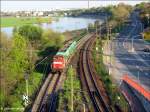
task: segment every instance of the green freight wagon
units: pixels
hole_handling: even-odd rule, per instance
[[[68,48],[64,51],[57,52],[56,56],[57,55],[60,55],[64,56],[67,61],[68,59],[73,52],[75,51],[77,43],[75,40],[74,42],[70,44]]]

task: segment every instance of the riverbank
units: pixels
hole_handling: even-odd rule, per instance
[[[36,24],[34,22],[30,22],[35,24],[33,25],[41,26],[39,27],[46,29],[51,29],[57,32],[62,32],[60,33],[71,31],[77,30],[85,28],[87,28],[88,24],[95,24],[93,23],[97,20],[96,19],[80,18],[64,17],[51,17],[52,21],[51,23],[44,23]],[[6,33],[7,35],[11,36],[13,32],[14,26],[10,27],[1,27],[1,31]],[[19,27],[22,26],[23,26],[21,22],[19,25]],[[17,24],[16,27],[18,27],[17,25],[19,24]],[[103,22],[103,20],[100,21]],[[16,23],[12,23],[15,24],[16,24]]]
[[[14,17],[3,17],[1,18],[1,22],[0,26],[3,27],[4,27],[19,26],[29,24],[34,24],[47,23],[51,23],[52,19],[53,18],[47,17],[18,17],[20,18]]]
[[[99,13],[98,15],[92,14],[81,14],[83,15],[73,16],[66,16],[69,17],[78,18],[82,18],[95,19],[103,19],[103,20],[109,17],[109,15],[105,14],[100,15]]]

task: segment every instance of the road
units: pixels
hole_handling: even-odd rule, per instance
[[[145,88],[149,90],[150,90],[150,52],[146,52],[142,51],[143,49],[147,47],[150,48],[150,44],[145,42],[142,38],[141,33],[143,30],[143,26],[138,16],[139,15],[138,12],[133,12],[130,17],[131,23],[131,24],[126,25],[122,31],[120,33],[117,38],[113,40],[110,47],[110,51],[111,55],[113,54],[115,58],[113,58],[114,60],[115,61],[111,62],[113,66],[109,66],[111,72],[115,73],[116,76],[114,76],[118,82],[118,84],[120,80],[123,75],[123,74],[127,74],[132,77],[138,82]],[[110,62],[109,64],[111,65]]]

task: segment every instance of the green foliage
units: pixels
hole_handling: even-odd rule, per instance
[[[95,31],[95,29],[94,24],[90,23],[88,25],[88,31],[90,32]]]
[[[144,28],[146,28],[150,26],[150,4],[148,3],[142,3],[138,5],[137,4],[137,9],[141,10],[140,11],[140,18],[143,24],[144,24]]]
[[[108,17],[108,25],[111,26],[112,30],[113,33],[117,33],[121,31],[123,27],[124,23],[126,20],[127,18],[128,20],[129,15],[133,9],[130,5],[126,5],[126,4],[121,3],[116,6],[107,7],[109,8],[107,10],[111,13],[111,16]]]
[[[21,95],[19,99],[19,96],[15,95],[10,95],[9,97],[9,101],[10,105],[9,103],[10,106],[15,108],[22,107],[22,105],[20,104],[22,104],[21,100],[18,100],[22,97]]]
[[[34,92],[35,91],[37,90],[41,81],[43,74],[42,74],[35,72],[31,72],[33,73],[29,75],[29,95],[31,96]]]
[[[15,107],[13,106],[19,107],[22,103],[20,102],[22,98],[19,98],[23,96],[19,96],[25,92],[25,82],[23,81],[24,79],[24,73],[28,71],[29,65],[29,58],[27,52],[27,40],[23,37],[16,33],[14,35],[12,38],[8,39],[6,35],[2,33],[1,36],[2,36],[2,40],[0,44],[1,48],[0,50],[2,62],[1,71],[2,74],[1,75],[2,78],[0,79],[1,83],[2,84],[0,88],[1,92],[0,91],[1,97],[1,103],[3,107],[7,104],[7,106],[10,106]],[[38,80],[34,80],[36,81],[33,83],[37,84]],[[33,94],[33,91],[32,92]]]
[[[63,46],[63,41],[64,43],[65,38],[61,33],[53,32],[52,30],[48,29],[49,30],[45,30],[42,36],[42,44],[45,46],[54,46],[59,48]]]
[[[150,30],[148,31],[143,33],[144,39],[149,41],[150,39]]]
[[[99,55],[95,49],[94,49],[92,53],[93,57],[94,64],[97,72],[100,76],[100,77],[105,85],[106,91],[108,92],[109,96],[111,99],[112,103],[112,107],[116,106],[114,105],[118,105],[120,106],[122,110],[126,110],[128,109],[128,105],[125,99],[116,86],[112,83],[110,75],[109,75],[107,70],[106,69],[104,64],[103,63],[102,48],[102,40],[97,39],[96,42],[95,46],[93,46],[98,48],[98,52],[100,53]],[[121,99],[119,100],[118,101],[118,96]],[[101,61],[97,63],[97,60]]]
[[[39,85],[41,84],[41,80],[43,77],[43,73],[38,73],[35,69],[35,64],[38,59],[44,57],[40,57],[44,55],[38,55],[39,52],[35,52],[35,51],[39,51],[45,49],[47,49],[41,52],[47,52],[46,56],[51,54],[50,53],[52,52],[48,52],[46,51],[51,51],[53,49],[59,48],[63,45],[64,37],[61,33],[54,32],[50,30],[44,30],[37,26],[27,25],[23,26],[14,28],[13,35],[11,38],[8,38],[6,34],[2,33],[1,32],[1,37],[2,41],[0,41],[0,50],[1,56],[0,54],[1,61],[1,65],[0,69],[2,74],[1,75],[1,80],[0,78],[1,83],[0,92],[1,100],[0,104],[2,105],[2,108],[7,106],[8,107],[23,107],[24,105],[22,98],[22,95],[26,94],[26,88],[25,84],[26,84],[24,76],[26,72],[29,76],[29,82],[28,80],[29,88],[29,96],[33,96],[32,98],[34,98],[34,93],[39,89]],[[34,99],[30,99],[31,101]],[[50,62],[49,60],[48,63]]]
[[[27,69],[29,65],[28,61],[28,57],[26,53],[27,44],[25,39],[21,36],[17,34],[15,34],[13,38],[12,45],[12,49],[10,53],[11,60],[10,61],[11,64],[9,65],[10,69],[9,68],[10,72],[10,73],[15,74],[18,76],[18,77],[15,79],[18,80],[16,79],[20,77],[19,76],[18,75],[23,73],[25,70],[26,69]]]
[[[138,9],[144,9],[146,4],[148,3],[142,2],[141,3],[136,5],[135,7]]]
[[[19,27],[17,32],[19,32],[17,33],[24,37],[30,40],[30,41],[34,41],[39,40],[41,39],[43,30],[42,29],[41,27],[30,25],[26,25]]]
[[[3,91],[1,87],[0,90],[0,102],[1,108],[4,107],[5,103],[5,98],[4,89]]]
[[[81,101],[82,101],[80,91],[80,86],[81,88],[80,83],[78,78],[77,80],[77,77],[75,75],[75,70],[71,67],[69,67],[67,71],[67,78],[64,83],[63,90],[64,88],[64,93],[60,93],[59,98],[59,110],[63,108],[64,108],[62,104],[64,104],[65,101],[67,106],[66,108],[67,108],[69,112],[71,108],[71,90],[73,89],[73,98],[74,106],[75,106],[76,103],[76,107],[78,105],[80,105]],[[75,111],[79,108],[74,107],[74,110]],[[71,87],[72,83],[73,83],[73,88]],[[73,82],[71,82],[72,80]]]
[[[27,70],[28,64],[28,58],[25,51],[26,49],[25,50],[26,46],[26,42],[25,39],[21,37],[22,36],[16,34],[12,39],[10,46],[12,47],[10,47],[7,45],[9,42],[9,40],[7,44],[7,39],[5,37],[1,37],[3,38],[3,40],[1,44],[2,48],[6,48],[5,49],[1,49],[0,52],[2,52],[1,59],[3,59],[2,62],[3,64],[1,70],[3,74],[1,74],[3,78],[1,80],[6,83],[4,84],[6,87],[10,87],[9,88],[5,90],[9,93],[13,88],[13,87],[17,82],[17,80],[19,80],[23,78],[23,75],[22,75],[25,70],[26,68]]]
[[[21,18],[13,17],[1,17],[1,25],[0,23],[1,27],[19,26],[31,24],[44,23],[51,23],[52,19],[49,17],[39,17],[41,18],[33,17],[19,17]]]

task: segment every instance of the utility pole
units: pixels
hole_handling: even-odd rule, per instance
[[[101,24],[99,26],[99,31],[100,29],[99,33],[101,39]]]
[[[89,33],[88,26],[87,28],[87,33]],[[88,1],[88,10],[89,8],[89,0]]]
[[[73,112],[73,74],[71,74],[71,112]],[[72,67],[71,65],[71,69],[72,71]]]
[[[139,76],[139,69],[138,72],[138,80],[140,83]]]
[[[107,23],[106,22],[107,34],[107,41],[109,38],[109,27]]]
[[[97,23],[96,26],[96,37],[98,37],[97,27]]]
[[[134,52],[133,43],[133,37],[132,39],[132,46],[131,51]]]
[[[109,30],[108,26],[107,15],[106,17],[106,29],[107,33],[107,37],[106,41],[107,40],[106,42],[107,46],[106,44],[107,47],[107,51],[109,47],[108,46],[108,42],[109,34]],[[108,56],[106,56],[107,64],[108,62]]]
[[[88,10],[89,8],[89,0],[88,1]]]
[[[110,41],[111,39],[111,29],[112,29],[111,25],[107,25],[107,36]]]
[[[111,68],[111,25],[107,24],[107,46],[110,46],[106,48],[109,49],[109,56],[108,56],[110,59],[110,64],[109,62]],[[109,75],[110,73],[110,68],[109,70]]]
[[[110,56],[106,56],[107,58],[106,59],[108,63],[109,61],[108,57],[110,58],[110,66],[111,68],[111,43],[110,45],[111,39],[111,26],[108,24],[107,17],[106,15],[106,23],[107,37],[107,48],[109,51],[109,55]],[[109,75],[110,73],[110,69],[109,70]]]
[[[110,44],[109,42],[110,46],[110,68],[111,66],[111,55],[112,46],[111,42],[112,44],[111,40],[112,42],[111,37],[111,24],[109,27],[109,38]]]

